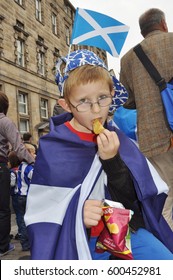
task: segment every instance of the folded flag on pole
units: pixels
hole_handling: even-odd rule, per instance
[[[103,49],[108,52],[113,56],[118,57],[122,48],[128,33],[129,27],[120,22],[113,18],[103,14],[94,11],[78,8],[77,8],[73,27],[71,40],[71,44],[83,45],[94,46]]]

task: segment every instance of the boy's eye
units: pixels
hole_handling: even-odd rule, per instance
[[[105,94],[100,96],[99,96],[98,100],[99,98],[99,100],[104,99],[108,97],[111,97]]]
[[[81,99],[80,102],[80,104],[85,103],[91,102],[87,99]]]

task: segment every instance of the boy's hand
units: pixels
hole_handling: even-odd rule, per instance
[[[114,157],[118,152],[118,151],[120,144],[119,139],[117,135],[114,131],[110,131],[106,129],[104,129],[104,131],[97,136],[98,152],[101,159],[104,160],[110,159]]]
[[[86,200],[84,206],[84,223],[86,227],[87,228],[91,228],[92,226],[96,226],[100,220],[102,215],[103,215],[102,206],[103,206],[102,201],[98,200]]]

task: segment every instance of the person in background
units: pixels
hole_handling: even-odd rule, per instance
[[[167,121],[160,93],[158,87],[149,75],[147,71],[138,58],[132,48],[122,57],[121,61],[120,80],[127,90],[129,96],[127,101],[124,105],[125,108],[133,109],[137,109],[137,137],[140,150],[148,159],[156,169],[162,178],[167,184],[169,188],[168,196],[163,209],[163,215],[173,231],[173,218],[172,220],[173,201],[173,132],[171,131]],[[151,60],[163,78],[165,78],[166,83],[173,77],[173,33],[168,31],[168,29],[164,12],[159,9],[152,8],[142,14],[139,19],[139,24],[141,33],[144,38],[140,43],[144,51]]]
[[[68,112],[50,119],[50,133],[40,138],[38,154],[35,162],[33,175],[27,198],[27,206],[25,218],[31,246],[31,259],[67,260],[76,259],[97,259],[99,255],[94,252],[95,246],[91,246],[90,241],[92,228],[100,223],[103,214],[102,207],[105,198],[122,203],[126,209],[131,209],[134,213],[130,221],[132,254],[134,259],[173,259],[173,233],[161,214],[162,207],[166,196],[167,187],[163,180],[158,176],[160,190],[158,190],[146,160],[136,145],[123,133],[109,122],[107,120],[109,109],[114,93],[112,77],[103,61],[94,53],[88,50],[78,50],[62,58],[57,69],[56,81],[62,96],[59,100],[59,104]],[[94,122],[101,128],[99,132],[95,129]]]
[[[65,111],[59,104],[57,99],[57,103],[54,105],[53,112],[53,116],[55,116],[61,114],[65,112]]]
[[[35,161],[31,154],[27,150],[22,142],[20,134],[15,125],[6,115],[9,107],[9,102],[8,98],[6,94],[0,91],[0,258],[14,249],[14,245],[10,243],[10,236],[9,238],[11,227],[11,222],[10,199],[10,171],[8,167],[8,163],[9,143],[11,146],[13,151],[15,151],[17,155],[20,160],[26,160],[29,164]]]
[[[16,216],[16,222],[18,229],[18,231],[16,235],[15,234],[15,239],[19,241],[21,233],[20,235],[21,229],[20,231],[21,218],[18,205],[18,196],[17,191],[18,193],[17,180],[17,175],[19,166],[21,162],[14,151],[11,151],[8,156],[8,166],[10,170],[11,184],[10,182],[11,188],[12,206],[13,206],[14,212]]]
[[[35,154],[37,154],[37,150],[38,148],[36,144],[32,143],[32,134],[29,132],[25,132],[27,133],[24,133],[22,138],[23,140],[24,145],[26,143],[33,145],[35,149]]]
[[[30,244],[28,238],[28,236],[25,223],[24,221],[24,217],[26,209],[26,204],[27,196],[32,177],[33,173],[34,166],[32,162],[32,164],[28,164],[26,161],[22,161],[19,166],[17,176],[17,192],[18,206],[18,210],[20,217],[20,242],[22,247],[22,251],[26,251],[30,250]],[[35,149],[33,145],[31,144],[26,143],[25,146],[29,152],[34,158],[35,156]]]

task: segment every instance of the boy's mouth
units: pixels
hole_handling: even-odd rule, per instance
[[[93,132],[97,135],[101,133],[102,131],[103,133],[104,128],[101,122],[101,119],[99,118],[97,118],[93,120],[93,125],[92,123],[93,127]]]
[[[98,118],[96,118],[92,120],[92,125],[97,119],[101,124],[102,122],[102,118],[100,117]]]

